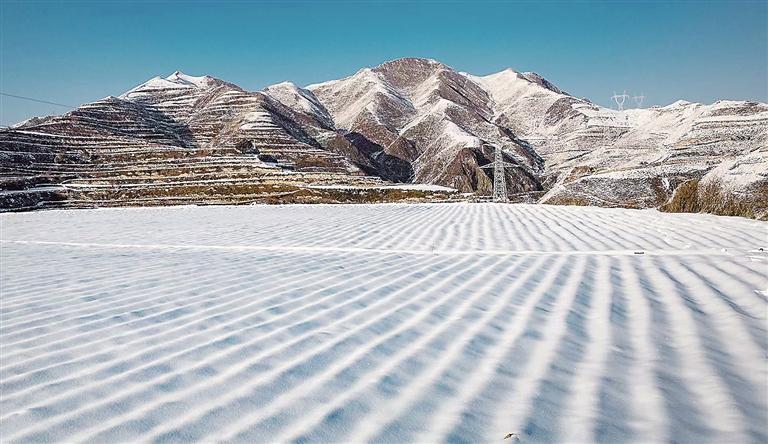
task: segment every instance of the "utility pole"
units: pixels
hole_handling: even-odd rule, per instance
[[[517,165],[506,162],[503,159],[502,149],[498,147],[494,147],[494,160],[493,162],[483,166],[480,168],[488,169],[493,168],[493,177],[494,181],[493,188],[493,202],[499,202],[504,203],[509,202],[506,185],[505,172],[505,168],[514,167]]]

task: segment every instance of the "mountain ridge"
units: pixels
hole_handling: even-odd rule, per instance
[[[298,174],[329,174],[321,180],[351,184],[371,175],[390,182],[412,182],[449,186],[461,192],[489,195],[492,187],[492,172],[481,168],[491,160],[493,148],[502,148],[506,161],[514,165],[504,176],[512,198],[522,201],[636,207],[674,207],[728,213],[703,202],[674,202],[680,184],[717,183],[718,192],[741,203],[739,213],[763,218],[768,206],[764,200],[768,182],[765,148],[768,140],[768,105],[757,102],[721,100],[709,105],[679,101],[664,107],[615,111],[572,96],[538,74],[507,69],[484,76],[463,73],[433,59],[402,58],[359,70],[349,77],[300,87],[286,81],[252,92],[213,76],[191,76],[178,71],[166,77],[154,77],[120,95],[82,106],[62,116],[39,118],[0,132],[0,145],[5,190],[28,181],[27,188],[63,181],[57,174],[30,176],[26,170],[62,170],[66,164],[97,171],[99,162],[110,156],[121,158],[127,171],[131,160],[117,152],[142,143],[144,155],[134,154],[136,162],[165,156],[192,157],[203,151],[208,157],[245,156],[263,168],[293,179]],[[77,137],[91,137],[102,145],[83,144]],[[88,179],[75,174],[66,177],[76,181]],[[717,169],[729,162],[740,167]],[[309,185],[316,179],[301,179]]]

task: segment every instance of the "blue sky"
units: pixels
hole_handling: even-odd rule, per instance
[[[77,105],[120,93],[156,75],[165,76],[178,69],[192,75],[210,74],[252,90],[288,79],[300,85],[351,75],[362,66],[373,66],[390,59],[407,56],[435,58],[460,70],[482,75],[508,68],[539,73],[574,95],[608,106],[613,90],[645,94],[647,105],[667,104],[679,99],[710,103],[720,98],[768,101],[768,6],[766,1],[669,1],[561,2],[449,1],[319,2],[297,1],[271,2],[87,1],[73,2],[0,0],[0,91],[65,104]],[[0,96],[0,124],[7,125],[35,115],[58,114],[67,109]]]

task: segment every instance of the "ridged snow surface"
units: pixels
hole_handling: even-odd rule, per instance
[[[737,218],[659,213],[655,211],[519,205],[447,204],[441,205],[188,207],[34,212],[3,215],[0,326],[0,428],[4,442],[366,442],[502,442],[505,435],[515,432],[521,441],[766,442],[767,264],[766,223]]]

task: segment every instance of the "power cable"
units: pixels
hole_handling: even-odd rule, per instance
[[[41,103],[59,106],[69,108],[76,108],[76,106],[47,101],[28,97],[11,94],[3,92],[0,92],[0,95],[31,101]]]

